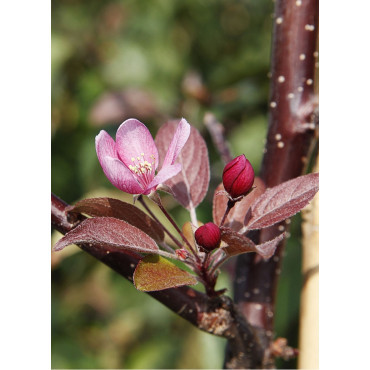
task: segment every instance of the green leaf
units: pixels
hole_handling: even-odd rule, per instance
[[[134,278],[134,283],[136,288],[141,291],[155,291],[187,285],[194,285],[198,282],[195,277],[189,273],[181,269],[171,262],[164,258],[157,255],[148,255],[139,262],[135,270],[133,278]]]

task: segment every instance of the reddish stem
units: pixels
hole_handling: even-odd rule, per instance
[[[138,198],[138,200],[143,206],[150,216],[156,221],[157,221],[160,226],[161,224],[161,226],[164,231],[179,248],[182,248],[182,245],[179,240],[175,238],[171,232],[162,224],[150,209],[145,202],[142,196],[140,195]]]
[[[157,203],[157,204],[163,213],[170,222],[172,224],[183,240],[189,248],[195,258],[198,263],[201,263],[201,260],[198,254],[194,249],[190,242],[187,239],[176,223],[171,216],[163,206],[161,203],[162,202]]]
[[[224,223],[230,211],[234,206],[236,202],[231,200],[229,200],[227,204],[227,207],[224,214],[219,226],[219,227],[223,226]]]

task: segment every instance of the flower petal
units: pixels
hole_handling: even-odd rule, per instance
[[[183,118],[182,118],[179,124],[167,151],[162,167],[165,167],[169,165],[173,165],[177,157],[182,149],[186,143],[190,134],[190,126],[188,122]]]
[[[139,183],[132,172],[118,159],[107,156],[100,162],[102,167],[105,174],[109,180],[114,186],[123,191],[130,194],[143,194],[145,190]]]
[[[157,169],[158,165],[158,151],[151,135],[146,126],[136,119],[128,119],[121,124],[117,131],[116,138],[116,148],[119,157],[126,166],[135,165],[135,162],[131,159],[135,159],[136,163],[143,161],[147,161],[152,165],[154,161],[154,169]]]
[[[119,189],[130,194],[141,194],[143,190],[132,173],[118,158],[116,151],[116,145],[114,141],[107,132],[102,130],[96,138],[96,150],[99,161],[105,174],[111,183]]]
[[[108,156],[112,157],[113,158],[118,158],[116,151],[116,144],[114,140],[112,138],[106,131],[102,130],[101,130],[99,134],[96,136],[95,141],[97,155],[100,162],[103,157]]]
[[[170,178],[178,174],[181,170],[181,164],[177,163],[176,164],[168,166],[162,168],[154,178],[147,188],[151,189],[162,183],[166,181]]]

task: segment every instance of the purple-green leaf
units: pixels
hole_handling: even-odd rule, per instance
[[[86,244],[92,247],[101,248],[109,252],[122,252],[137,256],[137,252],[142,253],[154,253],[159,249],[155,241],[142,231],[124,221],[109,217],[98,217],[84,220],[81,224],[69,232],[54,245],[54,250],[58,251],[71,244]]]
[[[196,208],[204,198],[207,192],[210,178],[209,161],[207,146],[204,140],[196,128],[191,127],[190,135],[185,145],[179,155],[175,163],[179,163],[183,166],[181,172],[164,183],[170,188],[175,199],[182,205],[188,209]],[[170,121],[163,125],[158,132],[155,141],[159,153],[160,165],[162,164],[168,148],[177,126],[178,121]]]
[[[89,216],[96,217],[113,217],[124,221],[138,228],[155,240],[160,243],[164,240],[164,233],[161,225],[135,206],[117,199],[109,198],[103,197],[105,198],[94,198],[84,199],[78,202],[73,206],[68,207],[67,211],[71,213],[83,213]]]
[[[155,291],[178,287],[185,285],[193,285],[197,283],[197,279],[189,273],[181,269],[171,262],[161,256],[155,255],[148,255],[139,262],[135,270],[133,278],[135,287],[141,291]]]
[[[292,179],[272,188],[266,190],[251,206],[251,216],[247,222],[245,229],[251,230],[255,229],[259,229],[271,226],[292,216],[305,207],[314,196],[319,189],[319,173],[313,173]]]

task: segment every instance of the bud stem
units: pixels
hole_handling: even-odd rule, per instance
[[[229,199],[228,204],[227,202],[227,207],[225,211],[224,215],[219,226],[219,227],[223,226],[224,223],[230,211],[234,206],[236,202],[236,201]]]

